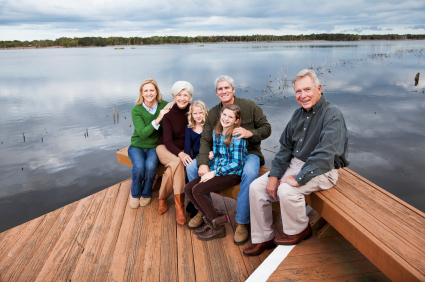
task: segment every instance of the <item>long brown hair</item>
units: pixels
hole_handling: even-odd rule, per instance
[[[232,142],[232,133],[234,129],[240,126],[241,122],[241,111],[240,107],[234,104],[230,104],[223,107],[220,113],[220,117],[219,120],[214,129],[215,130],[216,138],[219,138],[220,134],[222,134],[223,128],[221,124],[221,115],[223,111],[227,109],[233,111],[235,115],[235,119],[238,120],[236,123],[231,126],[227,132],[224,137],[226,138],[224,142],[225,145],[229,148]]]
[[[157,83],[154,79],[150,78],[146,79],[142,82],[142,83],[139,90],[139,94],[136,100],[135,104],[138,105],[142,105],[144,101],[142,93],[143,93],[143,86],[150,83],[151,84],[153,84],[155,88],[157,93],[156,99],[160,104],[162,101],[162,95],[159,90],[158,84]]]

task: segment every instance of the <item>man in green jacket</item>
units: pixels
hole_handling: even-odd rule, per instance
[[[212,132],[220,117],[220,113],[223,106],[231,104],[237,104],[241,109],[241,126],[233,131],[233,136],[240,135],[238,138],[245,138],[247,142],[248,156],[243,169],[242,180],[240,187],[240,191],[237,198],[237,211],[236,218],[237,226],[234,238],[234,243],[238,245],[244,244],[249,239],[249,230],[248,225],[250,221],[249,188],[252,181],[258,178],[260,165],[264,165],[264,158],[261,152],[261,141],[267,138],[271,135],[271,126],[268,121],[261,108],[254,102],[250,100],[234,96],[235,90],[234,80],[230,77],[224,75],[217,78],[215,82],[215,88],[217,96],[221,102],[213,108],[209,110],[202,134],[199,153],[196,159],[191,164],[186,167],[187,174],[190,181],[197,177],[209,172],[209,152],[212,150],[213,142]],[[199,212],[189,223],[189,228],[192,229],[202,224],[202,214]]]

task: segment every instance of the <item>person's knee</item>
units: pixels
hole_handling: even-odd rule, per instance
[[[263,189],[260,188],[262,187],[261,180],[258,178],[257,177],[249,186],[249,197],[255,197],[262,192]]]
[[[286,183],[280,185],[277,191],[277,196],[278,194],[279,199],[289,201],[299,201],[303,196],[302,194],[297,192],[296,187],[294,187]]]
[[[133,173],[138,175],[143,176],[145,171],[144,165],[143,165],[135,164],[137,165],[133,165],[132,173],[133,171]]]

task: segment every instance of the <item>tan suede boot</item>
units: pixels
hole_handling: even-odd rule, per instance
[[[188,224],[188,228],[191,230],[195,229],[199,227],[204,223],[202,218],[203,214],[199,211],[198,212],[195,217],[194,217],[190,220]]]
[[[182,194],[174,195],[176,212],[176,220],[178,224],[183,225],[186,223],[186,217],[184,211],[184,203],[185,195],[183,192]]]
[[[160,215],[165,213],[168,209],[167,199],[159,199],[158,210],[158,212]]]
[[[248,241],[249,237],[249,225],[247,224],[241,224],[237,223],[237,225],[234,237],[234,243],[237,245],[242,245]]]
[[[129,207],[132,209],[137,209],[139,207],[140,203],[140,199],[138,198],[134,198],[131,196],[130,195],[129,203]]]
[[[226,229],[223,225],[228,222],[228,218],[227,215],[223,215],[225,216],[218,217],[210,221],[206,218],[206,216],[203,217],[205,223],[208,228],[204,233],[198,234],[198,239],[202,240],[203,241],[209,241],[214,239],[221,238],[226,236]]]

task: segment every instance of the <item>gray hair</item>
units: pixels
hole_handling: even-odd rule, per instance
[[[229,83],[232,87],[232,89],[235,89],[234,81],[231,77],[226,75],[221,75],[223,76],[220,76],[216,79],[215,84],[215,89],[217,93],[217,84],[220,82],[225,81]]]
[[[293,78],[292,82],[295,87],[295,82],[300,79],[308,75],[311,79],[313,83],[313,84],[317,89],[320,84],[320,82],[316,74],[313,70],[303,69]]]
[[[176,81],[172,87],[171,92],[173,97],[179,93],[183,90],[187,90],[190,94],[192,99],[194,94],[194,89],[192,85],[189,82],[185,81]]]

